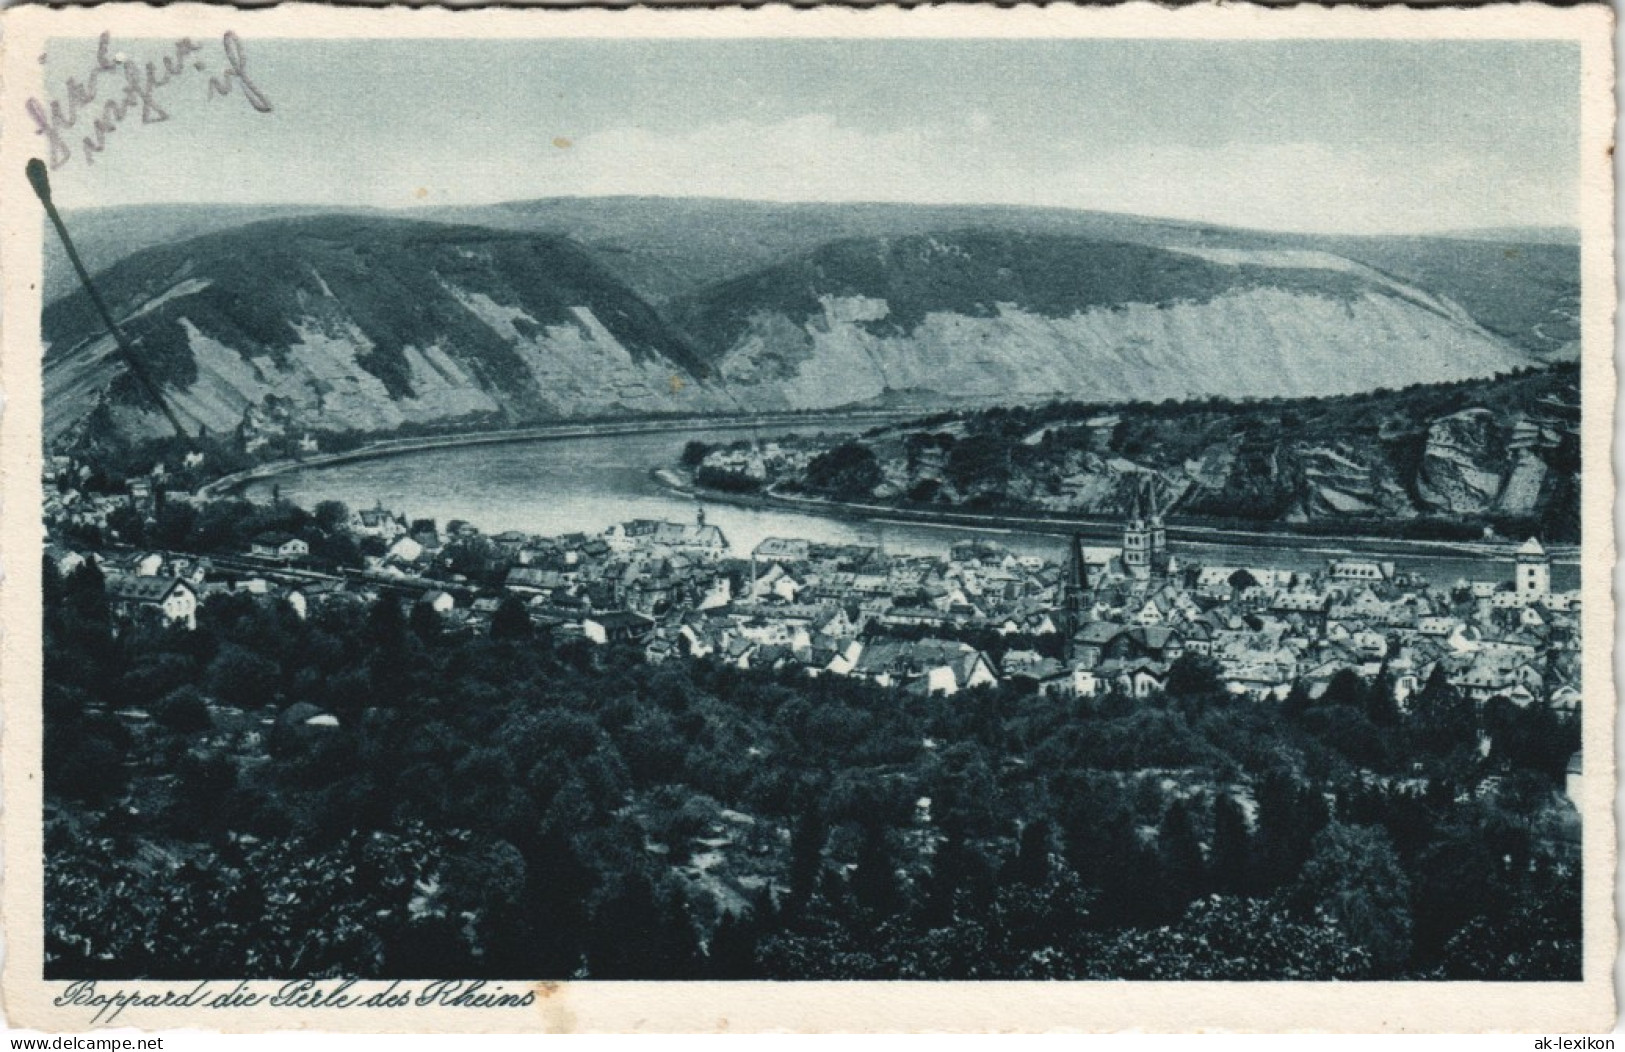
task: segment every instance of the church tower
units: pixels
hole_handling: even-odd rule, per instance
[[[1124,529],[1122,552],[1122,560],[1125,572],[1130,577],[1137,580],[1149,579],[1151,572],[1151,547],[1152,531],[1145,518],[1142,488],[1137,482],[1135,487],[1129,520]]]
[[[1062,618],[1061,628],[1065,634],[1069,649],[1074,635],[1087,621],[1090,586],[1081,535],[1074,533],[1071,539],[1064,586]]]
[[[1156,478],[1152,476],[1147,478],[1146,485],[1148,502],[1149,560],[1150,570],[1154,576],[1162,577],[1167,575],[1170,562],[1167,541],[1167,533],[1157,492]]]
[[[1550,560],[1548,554],[1538,540],[1532,537],[1516,550],[1516,592],[1519,598],[1527,602],[1545,598],[1550,594]]]

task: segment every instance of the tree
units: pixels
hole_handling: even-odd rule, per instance
[[[129,735],[123,726],[106,717],[89,711],[89,696],[83,690],[48,681],[44,684],[42,762],[46,796],[54,800],[70,799],[96,806],[103,806],[123,791],[127,783],[127,770],[123,763],[129,746]]]
[[[1214,897],[1196,900],[1176,925],[1151,929],[1130,929],[1104,943],[1085,974],[1091,978],[1199,981],[1363,979],[1369,977],[1372,963],[1366,953],[1327,919],[1300,922],[1269,900]]]
[[[859,905],[883,917],[889,916],[898,910],[900,903],[900,890],[896,871],[897,865],[888,830],[881,821],[869,821],[864,824],[863,835],[857,854],[856,868],[851,877],[852,892]]]
[[[1489,699],[1485,707],[1486,726],[1492,742],[1492,759],[1504,762],[1515,769],[1534,771],[1546,776],[1549,784],[1563,779],[1570,756],[1580,747],[1579,721],[1562,719],[1547,706],[1537,703],[1521,708],[1503,697]]]
[[[599,905],[589,932],[588,967],[590,978],[605,980],[673,980],[699,977],[700,954],[697,936],[683,903],[670,893],[658,893],[646,875],[634,872],[623,881],[621,887]]]
[[[348,532],[337,532],[330,534],[319,534],[309,540],[312,558],[337,566],[359,567],[365,563],[361,547]]]
[[[323,532],[331,534],[347,530],[350,520],[350,510],[344,502],[336,500],[324,500],[317,503],[313,511],[315,523]]]
[[[1333,822],[1315,836],[1312,852],[1294,884],[1288,889],[1285,900],[1299,918],[1309,920],[1318,913],[1334,921],[1354,943],[1367,951],[1382,975],[1393,976],[1401,970],[1411,953],[1410,884],[1388,837],[1379,827],[1346,825]]]
[[[225,828],[229,813],[225,805],[237,784],[237,768],[227,756],[215,753],[205,755],[189,751],[175,764],[176,781],[174,799],[168,818],[175,828],[188,838],[201,838],[202,834]]]
[[[691,469],[699,467],[711,450],[711,446],[707,443],[697,440],[690,440],[685,444],[681,457],[682,465]]]
[[[1395,726],[1399,723],[1400,713],[1394,694],[1394,684],[1385,664],[1382,669],[1369,685],[1367,692],[1366,715],[1374,725],[1385,728]]]
[[[1009,439],[999,434],[986,433],[972,436],[955,444],[949,452],[944,473],[962,494],[979,487],[1000,490],[1010,481],[1012,445]]]
[[[1222,895],[1242,895],[1251,887],[1252,841],[1245,813],[1240,803],[1229,792],[1220,792],[1215,797],[1213,823],[1214,827],[1212,881],[1215,891]]]
[[[1454,933],[1444,947],[1443,968],[1449,978],[1488,981],[1578,981],[1582,978],[1583,938],[1579,874],[1572,870],[1564,875],[1544,874],[1537,878],[1505,915],[1494,919],[1479,914]]]
[[[1169,807],[1163,819],[1159,833],[1158,842],[1162,863],[1162,891],[1166,898],[1170,916],[1176,917],[1183,913],[1188,903],[1205,889],[1207,882],[1203,852],[1192,819],[1189,806],[1184,799],[1176,799]]]
[[[1473,702],[1450,683],[1444,665],[1441,661],[1435,667],[1423,688],[1412,698],[1408,726],[1413,742],[1421,750],[1442,756],[1462,747],[1476,744],[1476,724]]]
[[[707,955],[710,977],[719,980],[746,980],[762,978],[756,960],[757,945],[759,937],[757,921],[753,912],[741,916],[729,910],[724,912],[712,936]]]
[[[224,703],[248,710],[258,709],[273,702],[278,692],[281,670],[275,663],[242,646],[230,643],[223,645],[208,669],[208,682],[211,692]]]
[[[1329,809],[1322,793],[1313,787],[1301,786],[1292,775],[1273,771],[1262,779],[1257,788],[1258,813],[1257,870],[1260,879],[1257,891],[1271,891],[1294,879],[1308,855],[1313,837],[1329,821]]]
[[[421,602],[414,605],[409,620],[409,625],[414,635],[425,643],[432,643],[440,637],[443,627],[441,615],[429,604]]]
[[[790,891],[789,900],[792,911],[804,908],[816,890],[823,870],[823,853],[829,830],[819,807],[814,803],[803,810],[792,833],[789,875]]]
[[[552,979],[574,978],[581,964],[589,926],[588,904],[595,885],[595,874],[583,863],[567,832],[555,826],[539,833],[528,831],[520,845],[526,864],[527,886],[524,899],[529,912],[528,962],[522,973]]]
[[[492,617],[490,629],[492,639],[502,641],[522,641],[531,638],[533,626],[524,603],[516,595],[508,594],[502,599]]]
[[[401,604],[396,596],[386,592],[380,595],[370,608],[367,616],[366,635],[369,642],[377,650],[391,652],[404,650],[407,626],[401,611]]]
[[[1010,879],[1016,883],[1034,887],[1041,886],[1049,881],[1051,873],[1051,831],[1048,821],[1038,818],[1024,826],[1018,839],[1018,850],[1010,869]]]
[[[1348,706],[1363,710],[1366,698],[1365,683],[1353,669],[1344,667],[1338,670],[1331,678],[1324,693],[1319,700],[1322,706]]]
[[[944,927],[954,923],[958,898],[974,880],[973,850],[967,843],[962,829],[957,822],[945,828],[943,838],[937,845],[932,857],[925,900],[920,919],[926,928]]]
[[[1143,841],[1132,814],[1127,811],[1119,811],[1109,819],[1099,845],[1101,853],[1090,861],[1093,880],[1101,890],[1097,917],[1103,927],[1138,926],[1158,923],[1166,919],[1161,856],[1154,846]]]
[[[1223,695],[1224,690],[1219,674],[1219,664],[1212,658],[1192,652],[1184,654],[1170,665],[1165,691],[1171,697],[1182,699],[1207,698]]]
[[[449,853],[441,888],[449,911],[466,920],[465,930],[476,953],[475,967],[467,974],[474,978],[504,978],[524,973],[529,949],[524,897],[528,886],[526,864],[520,850],[507,840],[496,840]]]
[[[156,702],[153,714],[157,721],[176,734],[196,734],[210,728],[211,722],[209,711],[201,693],[194,685],[186,684],[168,693]]]
[[[805,477],[807,489],[825,494],[838,500],[854,500],[869,496],[874,487],[882,481],[883,474],[873,451],[866,445],[856,442],[846,442],[814,457],[808,464]]]
[[[65,610],[81,620],[105,626],[109,620],[105,586],[105,577],[97,561],[93,559],[87,559],[66,575],[61,584]]]
[[[182,549],[188,546],[198,518],[197,509],[189,503],[165,501],[163,505],[157,512],[151,535],[154,544],[170,548]]]
[[[1282,715],[1289,720],[1298,720],[1302,718],[1312,704],[1307,688],[1302,680],[1294,680],[1285,699],[1283,699],[1281,706]]]
[[[1255,575],[1246,569],[1242,568],[1236,570],[1227,578],[1227,582],[1232,589],[1238,592],[1242,592],[1250,588],[1257,587],[1259,583]]]
[[[41,574],[41,588],[43,604],[46,611],[52,611],[60,604],[62,596],[63,580],[56,561],[49,553],[43,553],[42,557]]]
[[[138,546],[145,543],[146,535],[146,520],[131,504],[119,504],[109,511],[106,521],[108,529],[123,543]]]

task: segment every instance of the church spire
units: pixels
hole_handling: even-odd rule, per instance
[[[1150,554],[1149,562],[1151,571],[1154,576],[1165,576],[1170,570],[1171,562],[1168,551],[1166,526],[1163,517],[1163,512],[1158,495],[1158,486],[1159,476],[1153,473],[1147,475],[1145,480],[1150,508],[1150,517],[1148,525]]]
[[[1088,587],[1088,572],[1082,545],[1082,534],[1074,533],[1071,538],[1070,545],[1070,559],[1068,585],[1071,588],[1084,589]]]
[[[1064,588],[1062,618],[1068,656],[1070,660],[1073,637],[1086,621],[1086,607],[1089,585],[1087,564],[1083,548],[1081,534],[1075,532],[1071,537],[1066,579]]]

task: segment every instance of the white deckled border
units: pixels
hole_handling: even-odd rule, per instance
[[[50,36],[205,37],[235,29],[244,38],[638,37],[1171,38],[1562,39],[1581,46],[1582,307],[1584,711],[1585,980],[1576,984],[1400,983],[575,983],[538,985],[534,1004],[524,1009],[270,1010],[127,1009],[117,1026],[253,1031],[293,1028],[345,1031],[1045,1031],[1600,1031],[1614,1025],[1615,878],[1614,757],[1612,450],[1615,381],[1612,151],[1613,103],[1612,12],[1599,4],[1563,9],[1518,3],[1471,9],[1390,10],[1208,6],[1173,9],[1137,3],[1115,8],[1030,7],[701,10],[552,10],[339,9],[301,5],[254,11],[193,5],[158,8],[122,4],[83,9],[14,8],[3,12],[6,47],[0,61],[0,217],[0,273],[4,293],[0,342],[0,567],[0,697],[3,701],[5,1011],[11,1025],[58,1031],[86,1030],[89,1012],[52,1003],[67,984],[42,981],[40,710],[40,299],[43,217],[23,178],[24,162],[35,149],[20,102],[41,92],[40,48]],[[140,983],[142,991],[187,990],[196,984]]]

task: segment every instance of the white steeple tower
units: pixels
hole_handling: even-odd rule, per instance
[[[1543,598],[1550,594],[1550,558],[1538,540],[1531,537],[1516,552],[1516,591],[1520,599],[1527,601]]]

